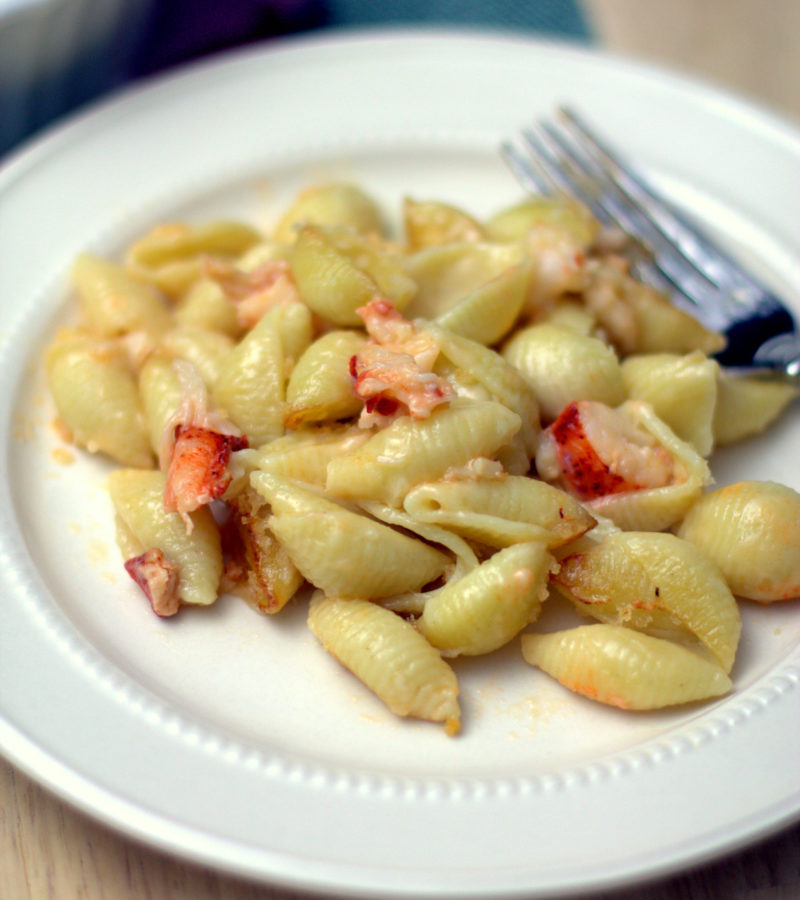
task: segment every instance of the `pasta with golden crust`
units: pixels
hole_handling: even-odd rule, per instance
[[[332,182],[304,190],[278,217],[270,233],[237,221],[168,222],[135,239],[117,262],[84,253],[73,268],[80,323],[56,336],[46,356],[49,382],[63,437],[118,464],[108,480],[125,568],[159,616],[176,615],[184,605],[209,606],[224,592],[241,597],[258,612],[277,616],[288,604],[308,604],[308,625],[321,644],[397,714],[443,723],[449,735],[461,728],[457,666],[442,657],[480,656],[520,639],[523,660],[588,698],[628,709],[648,709],[718,697],[729,691],[741,629],[739,597],[771,602],[800,595],[798,493],[776,484],[748,482],[712,491],[708,457],[716,445],[759,433],[780,415],[798,392],[788,386],[733,378],[711,357],[725,341],[634,278],[620,246],[585,209],[563,198],[531,198],[484,218],[439,200],[405,200],[394,232],[375,201],[356,185]],[[599,624],[548,631],[547,610],[563,616],[591,615]]]
[[[405,591],[419,589],[440,576],[448,565],[448,558],[438,550],[323,496],[315,490],[282,480],[262,470],[251,475],[251,484],[268,502],[271,512],[268,523],[272,532],[284,546],[295,564],[309,582],[327,594],[343,597],[381,598]]]
[[[608,536],[590,549],[563,557],[553,583],[583,612],[601,621],[624,625],[681,643],[694,643],[693,638],[711,652],[727,674],[732,669],[741,630],[741,617],[734,596],[714,562],[696,546],[669,533],[653,532],[620,532]]]
[[[558,632],[524,635],[522,639],[523,656],[527,662],[550,674],[571,690],[590,699],[624,709],[650,710],[723,695],[731,689],[731,681],[719,665],[693,653],[681,645],[618,625],[599,624],[582,626]]]
[[[800,493],[774,482],[743,481],[710,491],[689,510],[677,531],[680,536],[696,545],[718,565],[733,592],[739,596],[767,603],[800,597]]]

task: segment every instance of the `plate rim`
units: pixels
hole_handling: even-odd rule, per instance
[[[632,53],[617,52],[584,42],[579,38],[556,37],[550,38],[533,33],[524,34],[500,27],[437,25],[424,26],[341,26],[318,32],[305,32],[220,51],[208,57],[186,62],[117,88],[85,104],[46,126],[0,158],[0,189],[4,188],[4,179],[16,177],[19,167],[37,163],[39,154],[58,152],[58,141],[73,139],[77,130],[89,128],[95,118],[111,115],[123,104],[134,98],[171,89],[180,82],[237,64],[243,64],[269,55],[284,56],[326,47],[350,45],[360,49],[373,43],[411,45],[429,41],[460,42],[529,46],[537,52],[567,55],[650,79],[701,95],[700,100],[737,117],[743,117],[760,130],[766,128],[796,152],[800,151],[800,125],[787,114],[758,98],[747,96],[710,77],[684,72],[665,64],[638,58]]]
[[[291,53],[298,47],[307,50],[318,45],[350,43],[354,45],[373,40],[380,34],[384,40],[414,43],[421,37],[438,40],[445,36],[450,40],[472,39],[498,41],[512,40],[516,43],[546,48],[550,51],[576,53],[585,58],[599,59],[616,67],[621,63],[628,71],[645,71],[662,82],[665,76],[678,85],[690,85],[696,90],[698,81],[671,73],[664,76],[660,67],[644,66],[630,60],[623,60],[605,52],[561,42],[506,36],[499,32],[487,32],[474,29],[407,29],[387,31],[383,29],[359,29],[322,38],[305,36],[291,39],[275,48],[267,48],[266,53]],[[164,83],[175,84],[195,77],[196,73],[228,65],[238,57],[260,57],[264,55],[264,48],[248,49],[245,53],[239,51],[227,54],[211,63],[195,63],[164,78],[156,78],[145,85],[127,89],[109,100],[105,100],[61,124],[12,155],[0,168],[0,193],[6,188],[6,179],[25,176],[28,163],[34,165],[59,150],[59,141],[80,140],[81,129],[89,122],[97,123],[97,118],[113,114],[133,95],[164,90]],[[800,153],[800,135],[793,127],[777,118],[769,111],[761,111],[752,104],[733,95],[726,96],[714,87],[705,86],[709,98],[733,104],[734,114],[744,108],[750,116],[790,139],[793,151]],[[783,825],[800,818],[800,786],[793,810],[787,812],[780,826],[765,822],[761,835],[777,830]],[[3,752],[24,771],[29,771],[24,760],[15,760],[15,754],[7,752],[14,740],[7,738]],[[123,821],[107,821],[119,830],[141,839],[146,835],[128,832]],[[697,860],[712,858],[728,849],[727,845],[708,852],[712,853]],[[61,795],[70,802],[81,806],[79,796]],[[623,882],[606,882],[608,886],[633,883],[626,878]],[[47,787],[59,794],[58,784],[48,782]],[[97,817],[103,818],[95,808],[83,810]],[[285,882],[294,887],[308,887],[302,882]],[[3,711],[0,706],[0,723],[5,727]],[[410,894],[402,893],[395,896],[417,896],[419,891]],[[50,767],[59,761],[51,759],[46,765]],[[219,859],[213,864],[227,868]],[[37,772],[27,772],[38,781]],[[349,885],[341,885],[342,891],[351,889]],[[744,843],[754,838],[742,836]],[[181,856],[180,847],[172,850]],[[325,884],[327,890],[337,886]],[[446,896],[447,892],[436,892],[440,896]],[[194,858],[198,862],[208,861],[201,858]]]

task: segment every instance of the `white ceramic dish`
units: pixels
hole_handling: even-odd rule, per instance
[[[0,506],[0,747],[7,757],[74,804],[127,833],[176,853],[258,879],[348,896],[546,896],[632,883],[710,858],[791,822],[799,815],[800,605],[744,609],[745,629],[731,695],[713,704],[635,717],[582,701],[521,663],[517,644],[491,658],[459,664],[466,724],[461,737],[448,740],[439,727],[396,720],[315,645],[299,607],[267,620],[233,599],[165,621],[154,618],[120,568],[104,489],[105,464],[79,456],[65,466],[41,373],[40,347],[68,312],[68,265],[81,249],[112,254],[154,221],[225,213],[266,225],[298,187],[324,176],[355,178],[393,211],[404,194],[449,200],[483,215],[519,197],[517,188],[494,152],[499,138],[560,100],[574,103],[645,164],[655,178],[753,262],[786,296],[800,296],[800,221],[788,201],[800,163],[800,138],[789,126],[741,102],[675,76],[569,47],[482,35],[405,33],[289,42],[193,68],[103,106],[17,156],[0,174],[1,407],[3,470]],[[800,410],[794,409],[768,436],[714,457],[716,479],[771,478],[799,488]]]

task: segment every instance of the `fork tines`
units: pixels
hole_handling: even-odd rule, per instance
[[[644,280],[669,293],[709,327],[727,333],[730,340],[738,326],[756,326],[762,333],[761,340],[795,330],[793,319],[781,302],[664,198],[632,164],[626,161],[573,110],[561,107],[552,121],[542,121],[522,132],[518,142],[506,141],[500,150],[520,183],[530,191],[546,194],[564,192],[583,202],[603,225],[619,227],[635,239],[645,252],[634,257],[635,272]],[[732,365],[752,364],[753,349],[743,364],[737,348]]]

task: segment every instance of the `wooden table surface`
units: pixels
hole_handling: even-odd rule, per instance
[[[0,899],[5,900],[72,900],[288,900],[299,895],[278,889],[255,885],[168,856],[118,835],[61,802],[4,761],[0,761]],[[743,94],[800,124],[800,0],[585,0],[603,45],[623,55],[677,68]],[[621,900],[785,900],[800,897],[800,828],[799,824],[745,850],[698,869],[641,888],[612,894]]]

